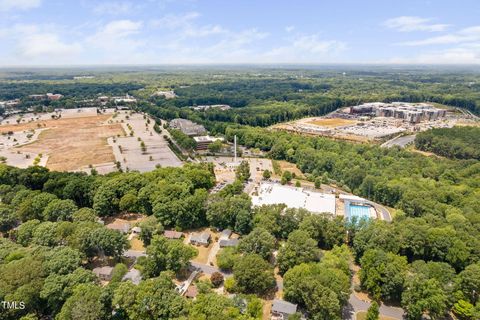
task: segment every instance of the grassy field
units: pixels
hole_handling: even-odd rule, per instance
[[[357,121],[353,120],[337,118],[329,118],[321,119],[323,118],[318,118],[307,122],[307,123],[330,128],[335,128],[341,126],[347,125],[351,125],[357,123]]]

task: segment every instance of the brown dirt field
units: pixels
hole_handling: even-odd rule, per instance
[[[299,170],[295,164],[282,160],[278,160],[277,162],[279,165],[282,172],[286,171],[290,171],[291,173],[295,173],[297,177],[301,179],[305,179],[305,177],[301,171]]]
[[[0,126],[0,132],[13,131],[21,131],[31,129],[38,128],[38,124],[48,129],[40,133],[38,140],[26,145],[19,147],[18,150],[26,152],[48,155],[47,167],[52,170],[63,171],[75,170],[85,166],[98,164],[115,161],[111,148],[106,141],[107,138],[118,134],[123,135],[124,131],[120,124],[109,124],[105,125],[104,122],[112,116],[110,115],[100,115],[92,117],[76,118],[41,121],[24,124]]]
[[[324,119],[315,119],[307,122],[307,123],[325,127],[332,128],[338,127],[341,126],[353,124],[357,123],[357,121],[353,120],[337,118],[326,118]]]

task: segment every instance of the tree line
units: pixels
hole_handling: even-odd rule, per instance
[[[436,128],[425,131],[418,134],[415,139],[415,147],[420,150],[434,153],[441,156],[458,159],[473,159],[480,160],[480,152],[479,148],[480,144],[480,127],[461,127],[457,126],[452,128]]]

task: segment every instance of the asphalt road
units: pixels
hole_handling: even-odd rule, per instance
[[[394,146],[398,146],[402,148],[411,143],[415,140],[416,135],[409,135],[407,136],[402,136],[394,138],[388,141],[381,145],[382,147],[389,148]]]
[[[370,303],[362,300],[356,297],[354,293],[352,293],[346,305],[343,310],[342,315],[343,320],[356,320],[355,313],[362,311],[367,311],[370,306]],[[400,320],[404,319],[404,313],[403,309],[396,307],[388,306],[381,304],[379,311],[380,315],[389,317]]]

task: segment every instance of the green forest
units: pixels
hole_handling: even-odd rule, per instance
[[[283,278],[283,297],[315,320],[340,320],[351,291],[351,263],[359,264],[360,285],[352,289],[366,291],[374,300],[402,307],[408,320],[416,320],[427,314],[433,319],[441,319],[450,312],[462,320],[480,320],[480,173],[478,128],[435,129],[419,133],[415,142],[417,149],[438,154],[430,157],[405,149],[351,143],[268,130],[269,125],[306,116],[322,115],[352,104],[369,101],[431,101],[480,113],[479,75],[473,72],[423,69],[390,70],[372,67],[369,71],[356,67],[315,69],[203,69],[199,67],[186,72],[168,69],[105,71],[93,71],[94,79],[72,80],[72,72],[1,73],[0,95],[1,99],[22,98],[29,94],[50,91],[67,95],[69,103],[100,95],[133,94],[139,101],[136,109],[149,113],[155,120],[182,117],[204,124],[212,134],[223,134],[230,143],[235,135],[241,145],[263,151],[265,157],[294,163],[314,185],[328,184],[392,208],[393,221],[351,220],[275,205],[253,207],[251,198],[242,190],[251,176],[247,162],[242,163],[236,171],[236,181],[214,193],[215,179],[212,164],[186,163],[182,168],[159,168],[150,172],[115,172],[108,175],[56,172],[37,166],[21,169],[0,164],[0,300],[5,301],[24,301],[26,307],[0,313],[0,319],[54,319],[61,320],[102,319],[252,320],[262,318],[262,299],[272,299],[276,286],[275,269]],[[241,236],[238,247],[221,250],[217,260],[221,273],[196,283],[199,293],[195,301],[180,296],[175,289],[174,278],[181,276],[198,250],[179,241],[164,238],[164,230],[189,230],[208,226],[217,230],[230,229]],[[130,248],[125,234],[105,227],[99,220],[127,212],[143,213],[148,217],[139,224],[147,256],[138,258],[136,266],[144,278],[138,286],[121,280],[127,271],[125,252]],[[91,270],[102,258],[115,266],[111,282],[104,286]],[[182,148],[195,148],[194,140],[178,131],[169,129],[170,133]],[[187,107],[200,104],[229,104],[233,108],[226,110],[195,111]],[[151,95],[161,89],[173,89],[178,96],[173,100]],[[232,299],[213,291],[222,283]],[[301,319],[299,312],[288,319]]]
[[[480,160],[480,127],[456,127],[452,128],[438,128],[419,133],[416,137],[415,142],[415,147],[420,150],[436,153],[435,154],[449,158],[462,159],[473,159]]]

